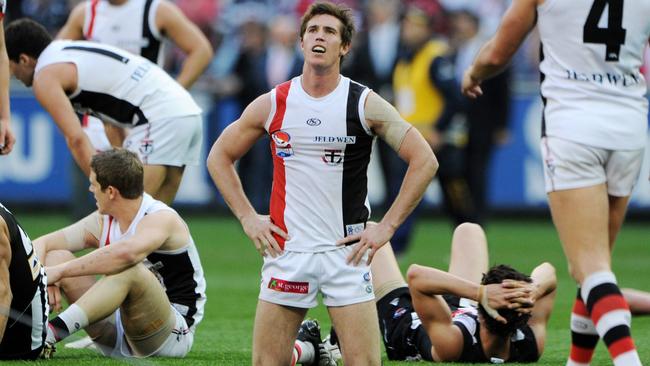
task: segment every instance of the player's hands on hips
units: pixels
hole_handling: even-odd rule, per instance
[[[246,234],[253,242],[257,250],[263,257],[268,253],[274,258],[282,253],[282,250],[273,235],[274,233],[288,241],[289,235],[280,228],[272,223],[269,215],[260,215],[255,213],[244,217],[241,221],[242,226]]]
[[[9,120],[7,119],[0,119],[0,155],[4,155],[9,154],[12,150],[15,143],[15,138],[12,131],[10,127]]]
[[[48,293],[48,301],[51,309],[56,312],[60,311],[62,306],[61,305],[61,293],[60,288],[58,285],[54,284],[52,285],[48,285],[47,289]]]
[[[461,90],[464,95],[473,99],[477,98],[483,94],[482,90],[480,86],[480,80],[475,79],[471,75],[471,67],[465,71],[462,82]]]
[[[340,246],[345,245],[350,245],[355,242],[358,241],[354,246],[353,250],[347,259],[347,263],[351,263],[355,265],[359,264],[367,250],[370,249],[367,262],[368,266],[370,264],[377,250],[381,248],[384,244],[388,242],[394,233],[394,230],[387,225],[381,223],[367,222],[366,227],[363,231],[357,234],[347,236],[335,243]]]

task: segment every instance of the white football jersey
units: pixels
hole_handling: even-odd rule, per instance
[[[643,53],[650,36],[650,0],[546,0],[538,9],[538,26],[542,43],[541,65],[542,83],[541,90],[544,103],[544,133],[548,136],[562,138],[596,147],[608,149],[636,149],[645,147],[647,137],[648,109],[645,80],[640,71],[643,59]]]
[[[155,16],[160,0],[129,0],[120,5],[114,5],[104,0],[90,0],[86,2],[83,30],[83,35],[86,40],[112,45],[144,57],[162,67],[164,53],[163,49],[162,36],[155,22]]]
[[[336,240],[363,230],[370,213],[367,195],[367,170],[374,137],[366,123],[364,115],[364,105],[369,89],[341,75],[338,87],[327,96],[316,98],[309,96],[301,87],[301,76],[275,87],[270,93],[273,106],[265,127],[271,138],[271,150],[274,167],[273,187],[270,205],[271,220],[286,231],[290,237],[287,242],[275,236],[288,251],[315,252],[335,249]]]
[[[172,305],[186,320],[191,330],[195,329],[197,324],[202,320],[206,298],[206,284],[202,267],[197,249],[190,234],[190,241],[185,247],[172,251],[157,250],[147,255],[144,263],[157,277],[165,289],[168,298]],[[165,210],[175,212],[172,208],[145,193],[139,210],[128,228],[120,228],[118,221],[108,215],[102,215],[102,230],[99,247],[111,245],[134,235],[139,223],[146,215]]]
[[[175,117],[196,115],[202,112],[188,92],[159,67],[142,57],[127,52],[116,47],[85,41],[63,41],[59,40],[51,43],[39,56],[35,70],[35,74],[46,66],[57,63],[74,63],[77,69],[77,89],[68,96],[77,113],[89,113],[106,122],[110,122],[123,127],[132,127],[159,120],[168,120]]]

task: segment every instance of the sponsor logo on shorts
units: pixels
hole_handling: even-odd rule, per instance
[[[330,149],[325,149],[322,157],[322,161],[328,165],[331,166],[335,166],[340,164],[344,161],[343,160],[344,155],[342,150]]]
[[[290,293],[307,294],[309,290],[309,282],[300,282],[288,281],[280,279],[274,278],[272,277],[269,283],[268,288],[275,291],[282,292]]]
[[[140,153],[144,156],[150,155],[154,150],[154,141],[155,140],[146,138],[141,140],[139,149]]]
[[[307,125],[312,126],[319,126],[321,124],[321,120],[317,118],[309,118],[306,122]]]
[[[405,314],[407,310],[404,308],[401,307],[396,310],[395,311],[393,315],[393,319],[396,319],[400,317],[404,314]]]

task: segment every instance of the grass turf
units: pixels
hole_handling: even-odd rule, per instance
[[[154,359],[122,361],[107,359],[87,350],[70,350],[59,345],[54,360],[37,362],[52,365],[91,365],[95,366],[120,364],[157,365],[250,365],[252,327],[258,289],[261,260],[236,221],[229,218],[198,216],[187,216],[186,218],[198,246],[208,285],[205,317],[199,326],[191,353],[184,359]],[[555,307],[548,329],[546,348],[539,365],[563,365],[567,357],[569,345],[568,319],[576,288],[568,275],[562,251],[552,224],[549,220],[492,221],[486,230],[490,244],[490,264],[507,263],[522,271],[529,271],[541,261],[548,261],[556,266],[559,281]],[[642,223],[627,223],[617,241],[613,265],[621,285],[650,291],[650,268],[647,264],[648,256],[648,228]],[[447,269],[451,235],[451,226],[445,220],[423,219],[418,224],[410,249],[399,261],[404,272],[411,262]],[[63,216],[18,213],[18,219],[32,238],[65,225],[69,221]],[[642,360],[650,365],[650,317],[635,317],[633,321],[633,335]],[[324,306],[309,311],[308,316],[319,318],[325,336],[330,324]],[[591,365],[612,365],[601,341]],[[413,365],[405,362],[388,362],[384,356],[384,365]]]

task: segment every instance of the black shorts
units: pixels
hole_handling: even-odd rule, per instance
[[[376,303],[382,336],[386,351],[389,360],[412,360],[423,359],[429,361],[433,361],[431,353],[431,343],[425,330],[421,325],[420,321],[416,314],[412,304],[411,296],[407,287],[400,287],[387,294],[380,299]]]

